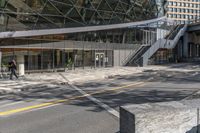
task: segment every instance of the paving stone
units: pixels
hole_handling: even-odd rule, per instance
[[[126,106],[120,108],[120,133],[198,133],[197,130],[198,124],[200,113],[199,115],[200,100],[191,100],[189,101],[184,101],[176,102],[178,101],[170,102],[153,103],[141,104],[137,104]]]

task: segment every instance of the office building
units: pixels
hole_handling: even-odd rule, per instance
[[[167,0],[166,4],[165,5],[166,13],[167,17],[174,20],[178,20],[181,23],[187,23],[187,22],[200,19],[200,1],[198,0]]]

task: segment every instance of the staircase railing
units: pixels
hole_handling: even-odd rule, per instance
[[[173,35],[171,35],[166,39],[161,39],[157,40],[157,42],[153,45],[152,46],[148,51],[145,51],[147,52],[143,54],[143,59],[144,65],[147,65],[148,61],[149,58],[160,48],[173,48],[174,44],[175,45],[187,28],[187,24],[185,24],[184,27],[180,27],[184,25],[179,26],[178,30],[176,30],[177,34],[173,39],[174,40],[170,40],[170,38],[169,37]],[[168,44],[170,45],[173,44],[172,46],[165,46]],[[172,34],[175,32],[170,33]],[[169,44],[168,42],[169,40]]]
[[[122,62],[123,65],[126,65],[132,56],[134,56],[134,54],[138,52],[140,50],[141,46],[141,45],[136,49],[132,49],[131,51],[125,58]]]
[[[170,28],[169,33],[162,39],[168,39],[172,34],[178,27],[180,25],[175,25],[174,27]]]
[[[179,41],[180,35],[181,37],[183,33],[181,33],[185,31],[183,30],[186,30],[187,26],[186,24],[184,25],[178,25],[180,26],[176,29],[177,30],[173,32],[171,36],[172,37],[174,38],[170,38],[170,36],[167,40],[166,38],[166,41],[163,47],[166,48],[173,48],[173,46],[169,47],[171,46],[167,46],[167,44],[169,44],[174,43],[172,44],[177,43],[177,38]],[[173,37],[174,34],[175,34],[177,35]]]
[[[129,62],[133,60],[134,56],[137,56],[138,52],[145,46],[151,46],[155,41],[155,39],[152,39],[146,42],[148,43],[146,44],[139,45],[141,46],[136,50],[132,50],[132,52],[130,52],[130,53],[122,62],[122,63],[124,66],[128,64]]]
[[[167,44],[168,40],[173,40],[175,37],[173,37],[174,34],[177,34],[183,28],[182,25],[179,25],[175,27],[175,29],[171,32],[169,36],[167,36],[167,38],[165,38],[166,40],[164,46],[166,46],[166,44]],[[173,39],[172,38],[173,37]]]

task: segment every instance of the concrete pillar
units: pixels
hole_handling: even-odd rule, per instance
[[[197,55],[197,51],[196,53],[197,49],[197,45],[195,43],[194,46],[194,57],[198,56]]]
[[[25,61],[24,59],[24,55],[18,55],[17,58],[18,70],[19,76],[23,76],[25,73],[25,69],[24,65]]]
[[[189,42],[188,47],[189,50],[188,57],[192,57],[192,44],[190,43]]]
[[[34,69],[39,69],[38,62],[39,58],[38,60],[38,55],[36,55],[35,58],[34,62],[35,66]]]
[[[2,59],[2,52],[0,50],[0,71],[1,73],[1,69]]]
[[[195,57],[195,44],[192,43],[191,48],[191,53],[192,57]]]
[[[195,52],[196,53],[195,56],[198,57],[198,46],[199,45],[195,44],[196,47]]]
[[[56,63],[56,68],[60,63],[60,51],[58,49],[56,52],[56,58],[57,62]]]
[[[188,42],[189,38],[187,31],[184,35],[183,40],[183,57],[188,58],[188,47],[189,49],[188,44],[189,40]]]
[[[123,35],[122,44],[125,44],[126,38],[126,32],[124,32]]]

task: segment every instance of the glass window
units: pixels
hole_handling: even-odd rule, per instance
[[[172,12],[173,11],[172,8],[169,8],[168,11]]]
[[[177,8],[173,8],[173,12],[177,12]]]
[[[177,15],[175,14],[172,15],[174,16],[172,17],[177,18]]]
[[[177,2],[175,2],[174,1],[173,6],[176,6],[177,4]]]

